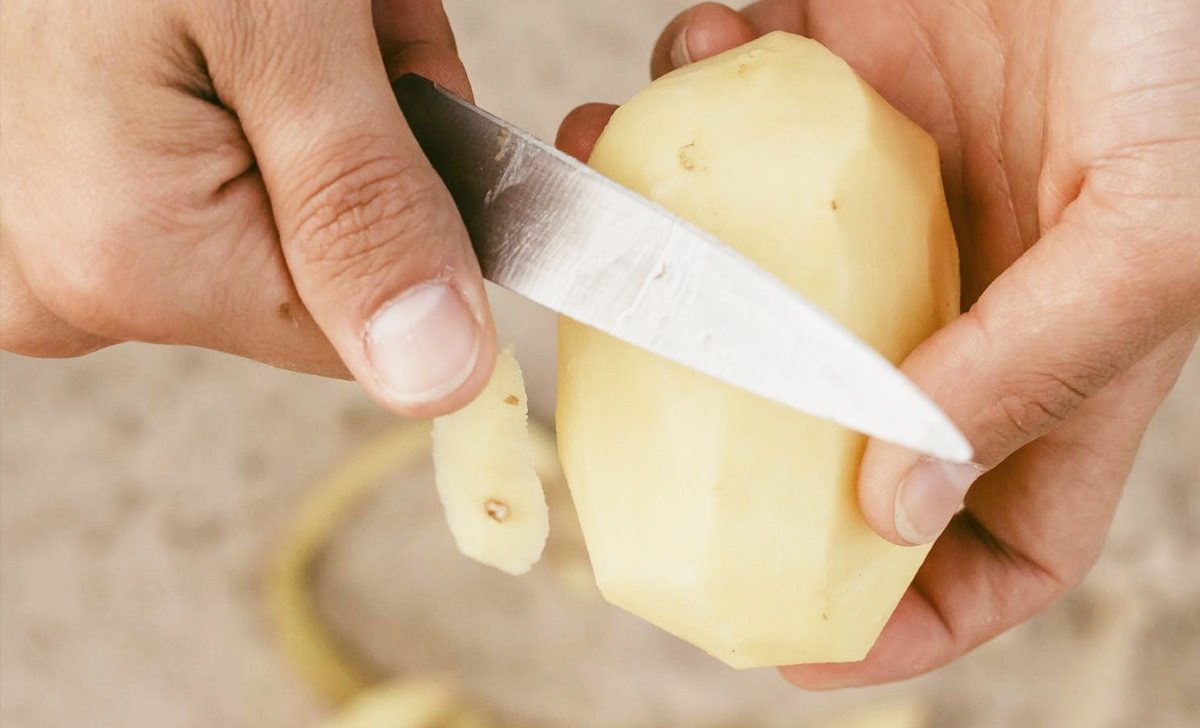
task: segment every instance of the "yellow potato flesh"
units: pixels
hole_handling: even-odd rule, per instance
[[[861,435],[743,392],[563,318],[559,326],[559,449],[600,588],[607,599],[738,667],[858,660],[865,656],[929,549],[893,546],[869,530],[856,504],[855,480],[866,439]],[[884,101],[839,59],[814,41],[777,32],[710,60],[686,67],[656,81],[616,112],[589,160],[594,168],[695,223],[761,264],[896,363],[959,311],[957,251],[942,188],[935,141]]]
[[[511,347],[499,352],[491,379],[479,396],[461,410],[433,420],[433,454],[438,494],[457,546],[464,555],[513,575],[525,574],[540,557],[548,537],[549,521],[545,496],[536,468],[527,422],[527,400],[522,373]]]

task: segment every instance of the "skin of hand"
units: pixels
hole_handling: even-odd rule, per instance
[[[653,53],[652,75],[717,54],[775,29],[811,36],[845,59],[867,82],[939,141],[944,182],[962,258],[965,314],[916,349],[902,369],[939,403],[974,444],[979,467],[946,465],[879,441],[870,442],[860,473],[859,497],[864,516],[880,535],[899,544],[938,541],[868,658],[859,663],[785,667],[782,674],[800,687],[823,689],[892,682],[933,670],[1043,610],[1083,578],[1098,556],[1147,423],[1173,385],[1200,331],[1200,43],[1200,5],[1182,0],[1129,3],[1082,0],[764,0],[739,12],[711,3],[693,7],[669,24]],[[561,148],[585,159],[614,107],[590,104],[569,114],[558,136]]]
[[[466,404],[487,382],[495,355],[494,329],[476,259],[455,206],[409,131],[388,82],[403,72],[418,72],[470,99],[471,92],[440,0],[350,0],[169,2],[165,0],[6,0],[0,11],[0,347],[39,358],[77,356],[123,340],[192,345],[225,351],[293,370],[356,379],[384,406],[412,417],[440,414]]]

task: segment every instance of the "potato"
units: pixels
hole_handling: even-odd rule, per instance
[[[857,507],[855,479],[865,444],[864,436],[736,389],[564,318],[560,322],[558,426],[560,453],[600,589],[607,599],[737,667],[860,660],[870,648],[929,549],[894,546],[871,532]],[[957,254],[933,140],[858,78],[844,62],[814,41],[776,32],[723,55],[678,70],[652,83],[616,112],[589,159],[595,169],[694,222],[772,272],[896,363],[960,310]]]

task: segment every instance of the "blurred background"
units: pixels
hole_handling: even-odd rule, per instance
[[[37,361],[0,354],[0,723],[9,728],[148,726],[175,728],[316,726],[328,707],[304,685],[273,642],[260,588],[267,559],[295,507],[319,480],[370,437],[396,423],[350,384],[299,376],[200,350],[125,345],[75,361]],[[1105,553],[1087,583],[1052,611],[934,674],[902,685],[815,695],[787,687],[772,670],[736,672],[566,582],[550,563],[514,580],[456,555],[425,466],[397,473],[352,516],[320,561],[314,579],[320,609],[342,638],[383,674],[430,674],[447,678],[483,708],[523,725],[624,728],[818,725],[853,708],[909,697],[930,706],[933,727],[1074,726],[1093,728],[1196,726],[1200,720],[1200,356],[1195,356],[1151,427]],[[645,83],[648,52],[660,28],[687,4],[682,0],[445,0],[481,105],[550,140],[566,111],[587,100],[623,101]],[[553,317],[507,295],[495,295],[502,339],[516,341],[530,384],[534,415],[546,420],[553,407]]]

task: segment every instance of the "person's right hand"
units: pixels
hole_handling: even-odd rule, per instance
[[[77,356],[123,340],[183,344],[221,350],[294,370],[358,379],[379,402],[402,414],[427,417],[463,406],[486,383],[494,357],[494,333],[478,265],[453,202],[411,135],[390,89],[389,78],[416,71],[469,98],[470,90],[440,0],[311,0],[296,3],[244,0],[174,3],[152,0],[62,1],[6,0],[0,13],[0,277],[0,348],[35,357]]]
[[[650,64],[655,77],[778,30],[809,36],[843,58],[875,89],[939,141],[944,184],[962,258],[965,313],[913,351],[901,367],[962,429],[975,448],[978,467],[938,463],[880,440],[869,443],[859,476],[858,494],[863,516],[881,536],[902,545],[938,541],[870,654],[860,663],[790,666],[783,671],[790,680],[809,689],[859,686],[903,679],[935,669],[1045,609],[1082,579],[1098,556],[1146,426],[1177,378],[1200,333],[1200,50],[1200,5],[1172,0],[1131,3],[1091,0],[760,0],[741,11],[707,2],[681,14],[662,34]],[[558,144],[585,159],[614,108],[589,104],[564,121]]]

